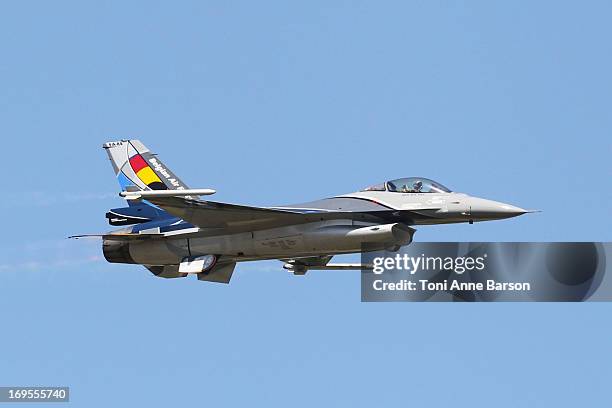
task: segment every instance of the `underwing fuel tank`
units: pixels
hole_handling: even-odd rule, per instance
[[[412,240],[415,230],[401,223],[386,224],[362,227],[357,227],[349,225],[339,225],[323,227],[303,234],[304,243],[305,249],[316,251],[334,251],[361,250],[362,245],[367,244],[373,244],[381,248],[389,246],[400,246],[409,244]]]

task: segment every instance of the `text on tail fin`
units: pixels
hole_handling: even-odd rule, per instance
[[[170,170],[143,144],[138,140],[120,140],[122,141],[107,142],[102,146],[106,150],[122,190],[129,190],[130,186],[134,186],[141,190],[181,190],[188,187]]]

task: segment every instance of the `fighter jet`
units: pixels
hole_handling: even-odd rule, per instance
[[[229,283],[237,262],[277,259],[283,262],[283,268],[301,276],[311,269],[363,269],[365,264],[329,264],[334,255],[383,250],[395,251],[412,242],[416,226],[423,225],[474,222],[503,219],[532,212],[515,206],[452,191],[438,182],[422,177],[411,177],[395,179],[367,187],[360,191],[305,203],[272,207],[259,207],[210,201],[200,198],[216,193],[211,189],[191,189],[139,140],[121,140],[103,144],[121,188],[119,195],[127,200],[128,206],[109,210],[105,215],[110,225],[127,227],[98,235],[78,235],[73,238],[92,236],[101,237],[103,253],[109,263],[141,264],[158,277],[175,278],[196,275],[198,280]]]

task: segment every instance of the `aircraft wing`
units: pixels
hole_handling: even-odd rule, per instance
[[[209,201],[196,200],[174,196],[172,197],[151,197],[146,200],[158,206],[173,215],[201,228],[213,228],[225,230],[254,230],[303,222],[303,214],[293,211],[281,210],[231,204]]]
[[[411,214],[417,216],[421,211],[439,209],[438,207],[424,208],[412,211],[388,209],[373,211],[346,211],[315,209],[269,208],[239,205],[218,202],[197,200],[173,196],[147,197],[147,200],[160,207],[169,213],[201,228],[215,228],[220,233],[230,233],[263,229],[323,220],[344,219],[367,220],[377,222],[387,221],[392,222],[397,222],[398,218],[409,219]]]

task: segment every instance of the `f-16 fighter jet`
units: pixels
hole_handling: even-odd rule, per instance
[[[211,189],[191,189],[154,154],[138,140],[122,140],[103,144],[122,190],[119,195],[127,200],[128,207],[111,209],[105,215],[111,225],[127,227],[100,235],[106,260],[113,263],[141,264],[157,276],[165,278],[184,277],[194,273],[198,280],[229,283],[237,262],[277,259],[284,263],[284,268],[296,274],[303,274],[310,269],[361,269],[365,265],[353,264],[328,264],[333,255],[397,249],[412,242],[416,226],[421,225],[487,221],[513,217],[530,212],[516,206],[453,192],[438,182],[422,177],[399,178],[368,187],[360,191],[300,204],[271,207],[258,207],[210,201],[200,198],[216,193]]]

